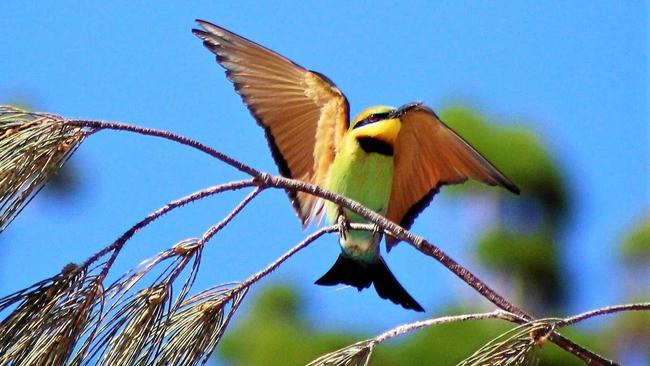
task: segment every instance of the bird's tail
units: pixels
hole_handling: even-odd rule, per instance
[[[380,256],[377,262],[368,263],[355,260],[342,254],[340,254],[335,263],[328,272],[314,283],[325,286],[331,286],[339,284],[344,284],[356,287],[360,291],[374,284],[376,291],[381,298],[389,300],[407,309],[411,309],[421,312],[425,311],[417,302],[414,298],[410,296],[397,280]]]

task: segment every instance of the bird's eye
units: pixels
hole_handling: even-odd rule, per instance
[[[389,113],[379,113],[375,114],[371,114],[364,119],[358,122],[353,128],[357,128],[380,121],[389,117]]]

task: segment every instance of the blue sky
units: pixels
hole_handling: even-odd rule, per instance
[[[644,2],[417,2],[406,6],[398,3],[300,2],[266,5],[255,2],[157,2],[152,7],[125,1],[59,1],[55,3],[6,1],[0,2],[0,48],[0,102],[25,100],[37,109],[72,117],[113,120],[170,130],[190,136],[261,169],[277,172],[260,131],[210,54],[190,32],[195,18],[204,18],[276,50],[304,66],[325,73],[347,94],[354,115],[370,104],[400,105],[418,99],[437,109],[456,103],[470,104],[490,119],[524,125],[539,133],[565,171],[574,199],[574,213],[566,233],[564,259],[571,281],[571,312],[626,301],[621,283],[626,281],[615,254],[622,233],[650,208],[650,137],[648,127],[648,8]],[[242,177],[234,171],[195,152],[162,141],[106,131],[88,139],[73,158],[82,182],[73,199],[59,200],[39,195],[1,236],[0,294],[6,294],[53,274],[70,261],[81,261],[111,242],[135,222],[168,201],[206,186]],[[305,235],[282,191],[266,192],[208,246],[196,289],[242,278],[276,258]],[[280,280],[291,281],[305,293],[308,310],[330,328],[349,326],[374,332],[422,317],[378,299],[373,291],[339,290],[311,285],[333,263],[339,249],[332,236],[322,240],[290,261],[264,283]],[[197,236],[227,213],[245,193],[238,191],[179,210],[151,226],[131,241],[113,273],[117,276],[140,261],[186,237]],[[487,304],[440,265],[402,244],[386,258],[398,278],[432,315],[458,295],[467,303]],[[485,275],[468,249],[475,233],[467,227],[468,206],[444,196],[437,198],[413,228],[478,273]],[[495,288],[507,291],[497,280]]]

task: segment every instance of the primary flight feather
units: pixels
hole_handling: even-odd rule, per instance
[[[348,101],[335,84],[322,74],[306,69],[277,53],[209,22],[196,20],[203,29],[194,29],[193,33],[203,40],[205,47],[212,52],[248,108],[264,131],[275,161],[282,175],[320,186],[354,200],[408,229],[418,214],[426,207],[442,185],[461,183],[471,178],[490,185],[499,185],[515,193],[519,192],[518,188],[480,154],[442,122],[431,109],[419,103],[411,103],[398,108],[379,106],[367,108],[350,123]],[[409,309],[425,311],[400,284],[389,270],[379,252],[380,232],[342,230],[340,240],[342,251],[333,267],[315,283],[322,285],[348,284],[360,290],[373,284],[379,296]],[[318,219],[324,210],[329,223],[366,222],[364,218],[348,210],[309,194],[288,192],[290,199],[303,225]],[[398,242],[395,238],[387,237],[388,250]]]

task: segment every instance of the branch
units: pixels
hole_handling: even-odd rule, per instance
[[[379,343],[394,337],[403,335],[412,331],[426,327],[455,322],[460,322],[470,320],[499,319],[518,324],[534,323],[536,320],[530,321],[513,313],[498,309],[491,312],[459,315],[434,318],[401,325],[378,335],[372,339]],[[541,322],[547,322],[552,324],[557,328],[561,328],[570,326],[593,317],[601,316],[619,312],[632,311],[646,311],[650,310],[650,303],[635,303],[631,304],[627,304],[610,306],[596,309],[576,315],[564,318],[554,320],[550,319],[542,319]]]
[[[450,323],[474,320],[499,319],[518,324],[518,327],[510,330],[489,342],[461,364],[474,364],[476,357],[484,361],[493,358],[504,364],[509,362],[525,360],[534,348],[544,343],[554,329],[569,326],[592,317],[625,311],[633,311],[650,310],[650,303],[637,303],[605,307],[562,319],[544,319],[530,321],[513,313],[505,311],[499,309],[491,312],[439,317],[405,324],[395,327],[372,338],[361,341],[323,356],[314,361],[309,365],[327,365],[326,361],[357,357],[368,361],[375,346],[387,340],[427,327]]]
[[[646,311],[650,310],[650,301],[645,303],[640,303],[617,305],[609,306],[585,312],[571,317],[565,318],[560,321],[556,323],[558,327],[563,327],[571,325],[593,317],[605,315],[625,311]]]
[[[146,128],[128,124],[106,121],[82,120],[66,120],[66,124],[73,126],[91,128],[90,134],[100,130],[107,129],[132,132],[143,135],[159,137],[166,139],[191,147],[207,154],[233,167],[238,170],[253,176],[260,175],[259,171],[214,149],[200,142],[168,131]]]
[[[66,122],[74,126],[98,129],[109,129],[133,132],[139,134],[165,138],[199,150],[231,166],[256,178],[261,181],[260,186],[265,187],[273,187],[305,192],[329,200],[354,211],[377,225],[387,232],[391,233],[396,237],[409,243],[424,254],[433,257],[485,297],[499,307],[507,311],[532,319],[528,314],[512,304],[455,261],[439,248],[427,242],[424,238],[416,236],[380,215],[366,208],[359,203],[311,184],[297,180],[281,177],[275,177],[257,170],[241,162],[215,150],[197,141],[165,131],[106,121],[72,120]]]
[[[419,329],[426,327],[456,322],[462,322],[472,320],[497,319],[505,320],[510,322],[519,323],[525,323],[524,319],[512,313],[501,310],[496,310],[491,312],[439,317],[415,322],[402,325],[380,334],[371,340],[377,344],[394,337],[400,336]]]
[[[511,303],[468,270],[457,262],[436,246],[428,242],[423,238],[413,234],[371,210],[354,201],[314,185],[297,180],[281,177],[275,177],[257,170],[241,162],[215,150],[197,141],[169,132],[112,122],[81,120],[71,120],[66,122],[74,126],[98,129],[109,129],[126,131],[168,139],[199,150],[235,168],[252,176],[260,187],[274,187],[287,190],[302,191],[326,199],[349,209],[376,224],[385,231],[399,239],[407,242],[426,255],[433,257],[487,299],[500,308],[530,320],[534,318]],[[589,364],[614,365],[615,363],[578,345],[554,331],[550,339],[564,349],[574,354]],[[109,261],[113,261],[118,249]]]
[[[309,363],[308,366],[354,365],[367,365],[369,362],[375,347],[380,343],[392,338],[424,327],[448,323],[484,319],[502,319],[510,321],[515,321],[521,318],[511,313],[500,310],[496,310],[492,312],[440,317],[402,325],[381,334],[373,338],[364,340],[321,356]]]
[[[303,191],[328,200],[347,208],[362,216],[397,238],[407,242],[423,253],[437,260],[462,280],[499,308],[516,314],[528,320],[533,320],[533,317],[511,303],[468,270],[449,256],[441,249],[427,241],[422,237],[415,235],[357,202],[321,188],[301,181],[266,174],[262,173],[259,178],[261,184],[284,189]],[[549,338],[560,347],[582,359],[589,364],[596,365],[617,365],[613,362],[577,344],[569,339],[554,331]]]
[[[355,201],[308,183],[292,179],[269,175],[262,172],[258,178],[263,186],[267,186],[285,189],[305,192],[325,199],[347,208],[360,215],[377,225],[386,232],[410,244],[424,254],[436,259],[474,289],[490,301],[502,309],[519,315],[529,319],[533,317],[512,304],[482,281],[436,246],[430,243],[420,236],[415,235],[389,220]]]

